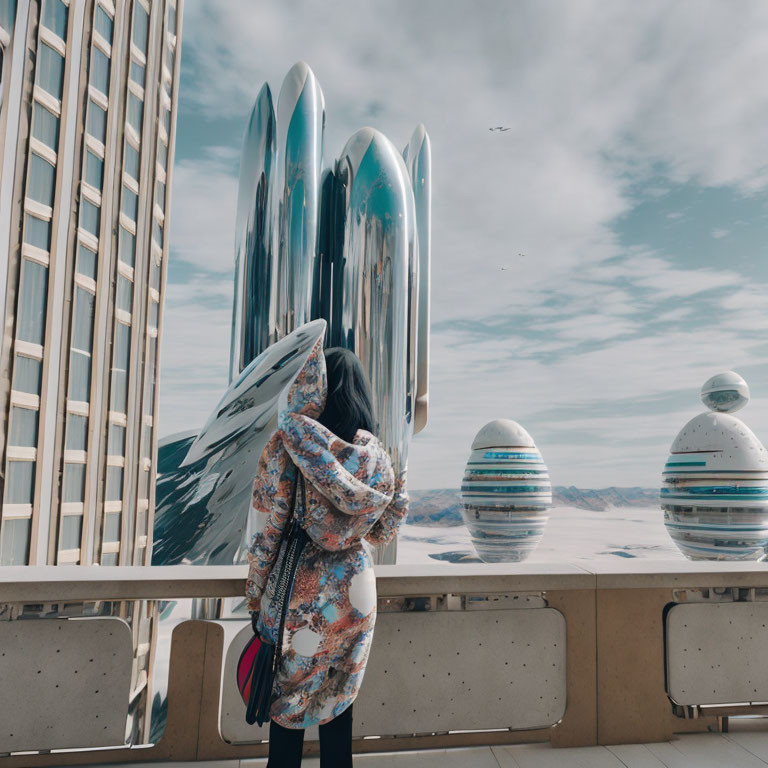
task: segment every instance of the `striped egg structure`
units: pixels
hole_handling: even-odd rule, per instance
[[[768,453],[758,438],[740,419],[728,413],[710,411],[698,415],[685,425],[673,443],[670,456],[664,468],[661,498],[665,525],[670,535],[683,554],[691,560],[764,560],[768,549]],[[701,398],[707,402],[704,391]]]
[[[461,487],[464,520],[469,530],[477,554],[484,562],[518,562],[527,558],[542,538],[552,500],[552,489],[547,468],[540,453],[528,432],[516,422],[508,419],[499,419],[488,423],[480,430],[474,440]]]

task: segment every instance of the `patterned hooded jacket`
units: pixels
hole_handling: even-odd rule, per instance
[[[376,615],[376,586],[369,545],[385,544],[394,537],[407,514],[406,470],[395,473],[388,453],[375,435],[360,428],[350,444],[315,420],[324,410],[327,392],[325,359],[320,338],[300,370],[278,398],[277,428],[260,455],[251,499],[256,513],[256,528],[249,550],[249,571],[246,587],[250,610],[259,610],[258,632],[275,642],[279,623],[276,606],[272,608],[281,535],[290,510],[298,470],[304,475],[305,499],[304,509],[297,500],[296,516],[309,538],[300,558],[288,604],[283,637],[282,662],[275,679],[275,697],[270,712],[271,719],[287,728],[305,728],[330,721],[353,702],[361,684],[371,644]]]

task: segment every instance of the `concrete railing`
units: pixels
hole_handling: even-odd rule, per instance
[[[364,682],[355,705],[353,746],[356,752],[447,746],[549,741],[556,747],[664,741],[676,733],[720,729],[727,715],[767,711],[768,681],[764,660],[768,647],[768,564],[661,562],[631,560],[612,563],[376,566],[379,613]],[[70,765],[136,761],[201,760],[265,756],[269,729],[245,725],[243,706],[234,687],[233,666],[251,628],[243,618],[180,621],[171,633],[166,726],[156,744],[139,744],[142,728],[125,727],[130,718],[148,720],[147,704],[136,704],[152,685],[140,676],[136,659],[157,649],[137,648],[136,615],[158,620],[159,601],[242,596],[245,567],[170,566],[149,568],[69,567],[0,568],[0,675],[8,692],[0,706],[0,753],[28,752],[0,756],[0,766]],[[306,754],[317,753],[317,728],[307,731]]]

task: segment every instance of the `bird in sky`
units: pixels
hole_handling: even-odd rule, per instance
[[[496,132],[504,132],[510,130],[510,127],[496,126],[497,127],[493,127],[489,128],[489,131]]]
[[[500,268],[501,270],[505,270],[510,269],[509,267],[501,266]],[[524,253],[518,253],[518,256],[522,257],[526,257]]]

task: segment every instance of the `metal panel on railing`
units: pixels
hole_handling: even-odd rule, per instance
[[[505,610],[459,611],[383,612],[378,614],[370,657],[355,711],[353,736],[405,734],[455,730],[479,730],[499,728],[525,729],[550,727],[564,717],[566,702],[566,622],[561,612],[550,608],[526,608]]]
[[[363,684],[355,703],[353,736],[387,736],[455,730],[526,729],[551,727],[564,716],[566,701],[566,626],[563,614],[551,608],[515,608],[507,609],[380,612],[377,617],[374,638]],[[252,629],[237,621],[235,629],[244,628],[229,642],[235,631],[228,629],[226,638],[220,727],[222,738],[231,743],[245,743],[268,739],[268,727],[248,726],[244,720],[245,708],[234,685],[235,665]],[[316,738],[316,727],[307,730],[306,739]]]
[[[760,702],[768,702],[768,667],[765,662],[768,645],[768,602],[732,602],[728,603],[677,604],[668,611],[666,621],[667,693],[677,703],[683,705],[703,705]]]
[[[126,622],[116,617],[17,620],[0,622],[0,679],[3,683],[5,706],[0,707],[0,753],[17,751],[124,745],[129,701],[133,648],[130,628]]]

